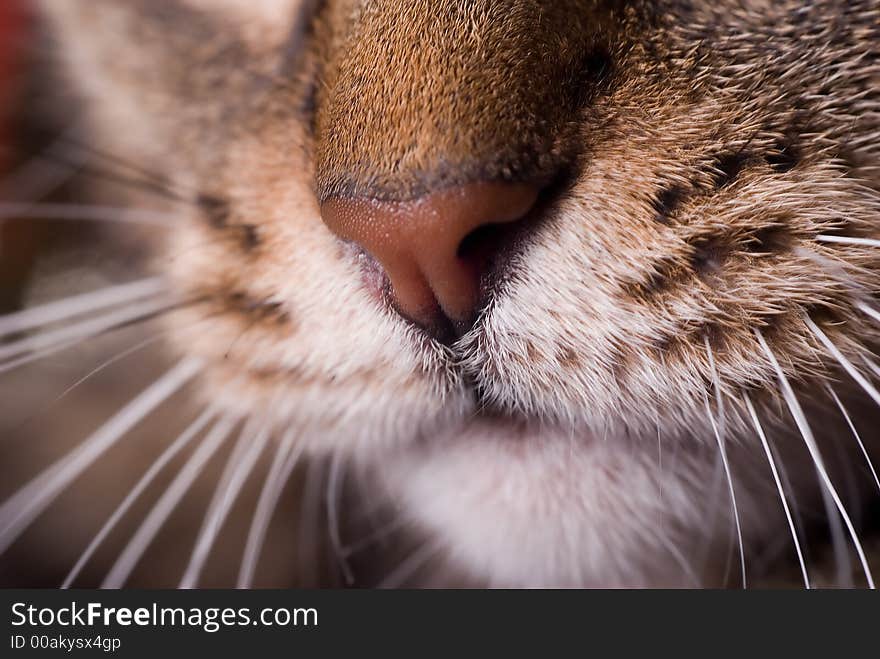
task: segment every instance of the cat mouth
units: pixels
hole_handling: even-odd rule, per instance
[[[589,440],[596,435],[595,429],[585,422],[572,420],[567,421],[534,411],[525,411],[503,403],[491,397],[484,388],[476,384],[471,384],[468,389],[473,401],[473,411],[457,423],[450,424],[456,428],[457,440],[474,440],[486,435],[498,440],[525,441],[541,442],[556,437],[565,437],[567,441],[575,440],[579,442]]]
[[[490,441],[509,444],[508,448],[521,444],[524,450],[527,445],[533,444],[556,443],[557,440],[581,445],[595,438],[595,432],[587,427],[578,425],[567,426],[534,416],[491,408],[479,410],[459,423],[446,426],[434,436],[423,438],[430,444],[439,437],[444,442],[468,444],[473,442]]]

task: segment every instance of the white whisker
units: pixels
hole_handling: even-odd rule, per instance
[[[873,477],[875,483],[880,491],[880,479],[867,450],[862,440],[860,435],[843,403],[830,385],[826,385],[827,390],[837,405],[850,429],[867,463]]]
[[[55,404],[70,394],[75,389],[91,378],[114,364],[162,339],[162,334],[146,339],[114,355],[89,371],[74,382],[61,392],[49,405]]]
[[[252,586],[258,560],[266,538],[272,517],[284,488],[301,456],[304,448],[304,443],[296,444],[296,428],[291,428],[280,441],[271,467],[261,492],[249,532],[236,587],[243,590]]]
[[[858,246],[880,247],[880,240],[875,239],[854,237],[840,236],[820,234],[816,236],[816,240],[820,242]]]
[[[19,427],[25,425],[35,418],[43,414],[66,397],[75,389],[92,377],[132,354],[141,350],[161,339],[161,335],[146,339],[106,360],[78,379],[53,399],[46,404],[40,407],[35,411],[29,413],[20,423]],[[27,360],[32,361],[34,357],[30,355]],[[5,370],[0,367],[0,374]]]
[[[201,370],[200,362],[193,358],[186,358],[179,363],[124,407],[72,452],[49,467],[23,487],[0,507],[0,553],[4,552],[23,530],[51,504],[61,492],[148,414],[165,401]]]
[[[808,574],[804,557],[794,522],[771,449],[762,425],[750,397],[743,393],[743,399],[765,452],[788,524],[799,562],[806,590],[811,588],[810,580]]]
[[[68,589],[97,549],[144,491],[151,485],[154,480],[169,462],[183,450],[215,417],[217,413],[215,409],[209,408],[193,421],[175,441],[165,449],[133,488],[129,492],[107,521],[97,533],[61,585],[61,589]]]
[[[768,442],[772,456],[774,460],[784,492],[787,493],[787,499],[792,503],[790,508],[796,529],[805,529],[807,526],[803,518],[798,501],[798,493],[788,475],[786,467],[781,456],[774,446]],[[810,562],[809,545],[802,545],[801,548],[806,562]],[[823,495],[823,502],[827,499],[828,503],[833,507],[833,503],[824,488],[820,484],[820,488]],[[839,519],[835,513],[834,519],[838,522],[837,526],[841,532],[846,533]]]
[[[411,520],[398,513],[393,520],[377,528],[366,536],[357,541],[347,545],[342,548],[343,555],[347,558],[355,555],[411,523]]]
[[[733,480],[726,449],[725,440],[724,409],[721,388],[713,353],[708,338],[704,338],[717,401],[719,416],[719,421],[716,425],[707,396],[705,403],[707,412],[720,452],[727,480],[735,522],[738,543],[741,563],[741,572],[743,588],[747,588],[746,570],[743,537]]]
[[[707,488],[700,498],[703,503],[702,508],[707,521],[701,529],[703,541],[698,563],[703,566],[703,572],[713,560],[713,541],[716,536],[716,529],[719,515],[713,514],[719,509],[721,497],[726,490],[726,479],[720,452],[718,452],[713,465],[712,476],[707,478]],[[725,562],[723,570],[723,582],[727,583],[731,568],[734,539],[731,533],[725,555]]]
[[[880,377],[880,367],[866,356],[862,356],[862,361],[875,376]]]
[[[427,543],[423,545],[404,561],[378,584],[377,588],[382,589],[394,589],[402,586],[422,567],[436,554],[443,548],[437,543]]]
[[[94,319],[85,320],[69,326],[41,333],[0,347],[0,360],[8,360],[0,364],[0,374],[70,347],[120,326],[146,318],[160,312],[172,309],[178,303],[165,300],[150,299],[145,301],[127,306]]]
[[[309,570],[318,562],[317,545],[312,539],[319,536],[322,530],[320,517],[322,485],[326,477],[325,472],[325,460],[313,459],[307,462],[305,478],[302,490],[298,529],[296,555],[300,574],[305,577],[312,574]],[[317,582],[311,581],[313,585]]]
[[[148,278],[125,284],[108,287],[88,293],[72,296],[6,315],[0,317],[0,337],[10,334],[22,332],[87,313],[91,314],[100,309],[157,295],[165,289],[160,278]]]
[[[829,523],[832,535],[832,543],[835,553],[838,557],[838,581],[848,588],[851,584],[851,577],[850,554],[846,547],[845,533],[838,516],[834,514],[836,504],[828,491],[823,489],[823,502],[828,513]],[[842,365],[857,381],[861,380],[871,386],[830,340],[827,336],[808,316],[805,320],[807,325],[811,330],[825,345]]]
[[[88,160],[88,155],[84,152],[69,153],[70,149],[64,144],[66,137],[62,136],[41,153],[29,159],[0,181],[0,195],[1,199],[36,201],[50,194],[72,178]]]
[[[342,475],[343,461],[341,452],[336,452],[332,458],[327,481],[327,497],[326,501],[329,533],[332,547],[342,570],[345,581],[349,585],[353,584],[354,576],[346,558],[340,534],[340,527],[338,506],[342,488]]]
[[[869,587],[875,588],[873,577],[862,546],[850,517],[844,505],[825,468],[822,456],[806,417],[788,380],[778,361],[760,331],[756,329],[755,334],[765,354],[773,367],[781,386],[788,407],[798,427],[820,477],[845,523],[854,546],[857,552]],[[818,330],[811,320],[806,321]]]
[[[864,303],[860,302],[856,304],[857,308],[858,308],[874,320],[880,323],[880,311],[878,311],[874,308]]]
[[[690,583],[692,588],[700,588],[700,580],[693,568],[679,548],[667,533],[661,532],[655,536],[658,542],[665,547],[675,561],[679,564],[683,573]]]
[[[116,324],[123,323],[143,315],[149,314],[169,305],[168,300],[161,300],[154,297],[136,303],[130,304],[95,318],[89,318],[72,324],[36,334],[0,347],[0,359],[7,359],[16,357],[25,353],[34,352],[62,344],[71,339],[78,338],[99,332]]]
[[[806,317],[805,322],[809,328],[813,333],[823,344],[847,372],[864,390],[879,406],[880,404],[880,393],[867,378],[865,378],[843,354],[839,349],[812,319]]]
[[[154,538],[211,458],[222,445],[238,422],[237,418],[230,416],[223,416],[212,428],[159,499],[118,558],[101,585],[105,589],[117,589],[122,587]]]
[[[837,586],[843,588],[853,588],[854,584],[852,576],[853,570],[847,537],[848,533],[838,513],[836,503],[822,482],[821,476],[817,470],[817,476],[820,480],[820,490],[831,537],[831,544],[835,559],[836,581]]]
[[[114,355],[100,364],[78,379],[65,389],[53,400],[44,409],[48,408],[57,403],[69,395],[72,391],[97,374],[129,356],[163,339],[165,334],[169,331],[176,331],[178,334],[206,320],[201,319],[193,323],[182,327],[178,326],[156,334]]]
[[[0,203],[0,223],[11,219],[89,221],[128,224],[139,224],[170,227],[174,226],[174,215],[166,212],[142,209],[93,205],[11,202]]]
[[[244,430],[236,447],[229,459],[223,474],[215,490],[214,496],[207,512],[189,563],[180,584],[180,589],[196,588],[198,580],[222,526],[248,477],[253,470],[270,437],[270,429],[267,424],[258,430],[249,422]]]
[[[747,587],[745,563],[743,538],[735,492],[724,440],[714,419],[707,398],[706,400],[706,408],[720,454],[724,472],[726,477],[733,512],[741,565],[741,572],[743,588]]]
[[[31,203],[44,197],[56,190],[73,177],[79,168],[67,163],[54,161],[48,158],[37,158],[27,163],[0,183],[0,198],[7,200],[30,200],[21,203]]]

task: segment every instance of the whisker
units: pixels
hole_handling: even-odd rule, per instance
[[[76,337],[72,340],[54,345],[39,352],[26,355],[0,364],[0,374],[75,346],[85,341],[150,320],[205,301],[206,299],[202,298],[186,302],[169,304],[149,313],[145,313],[133,318],[129,318],[103,328],[99,331],[87,336]]]
[[[254,416],[250,416],[238,433],[237,438],[230,453],[227,457],[223,470],[217,483],[214,487],[213,494],[204,514],[202,522],[187,567],[184,572],[188,573],[196,552],[203,541],[209,521],[228,487],[231,476],[237,465],[241,464],[243,458],[252,444],[252,439],[257,433],[259,429],[259,420]],[[179,588],[184,587],[180,583]]]
[[[52,143],[0,182],[0,197],[8,197],[6,191],[15,191],[13,198],[32,200],[45,195],[58,184],[55,179],[76,173],[92,175],[102,179],[136,186],[178,201],[190,201],[187,197],[174,192],[170,183],[165,177],[133,164],[120,157],[101,150],[74,137],[84,128],[75,120],[64,130],[56,136],[42,135],[44,139],[52,139]],[[112,171],[95,166],[97,160],[116,168]],[[51,181],[46,184],[44,172],[47,167],[51,173],[53,167],[56,173],[50,176]],[[119,173],[120,168],[134,174],[139,178],[133,179]],[[41,173],[40,180],[36,181],[36,172]],[[34,182],[32,186],[26,185],[30,181]]]
[[[172,213],[145,209],[79,204],[30,203],[23,202],[2,202],[0,206],[0,222],[13,219],[107,222],[111,223],[152,225],[156,226],[173,227],[175,217]]]
[[[769,444],[772,455],[784,490],[787,494],[787,499],[792,503],[790,508],[796,529],[806,529],[807,525],[802,514],[798,500],[798,493],[788,475],[786,467],[780,454],[773,444]],[[830,507],[834,511],[834,504],[822,486],[823,503],[827,511]],[[806,563],[811,561],[809,545],[803,544],[801,547]],[[843,526],[835,512],[834,519],[837,523],[836,527],[839,532],[845,536]],[[849,557],[848,550],[845,556]],[[802,531],[801,535],[806,535]]]
[[[402,586],[439,552],[442,548],[439,543],[426,543],[417,550],[405,560],[379,583],[377,589],[394,589]]]
[[[202,369],[200,362],[193,358],[185,358],[125,406],[78,447],[46,469],[6,501],[0,508],[0,555],[4,552],[23,530],[51,504],[62,491],[147,415],[176,392]]]
[[[237,424],[239,419],[231,415],[224,415],[211,429],[151,510],[108,573],[101,585],[102,589],[117,589],[123,586],[148,547],[183,497],[201,473],[209,460],[219,449]]]
[[[0,373],[10,370],[25,363],[42,357],[103,333],[155,315],[163,311],[175,310],[181,303],[170,303],[166,300],[152,298],[146,301],[131,305],[97,318],[81,321],[73,325],[35,335],[0,347],[0,360],[12,360],[0,363]]]
[[[716,536],[715,532],[718,522],[718,515],[713,513],[719,509],[721,497],[726,488],[726,478],[720,452],[718,452],[713,467],[713,473],[706,483],[707,488],[701,498],[703,502],[702,508],[707,519],[706,525],[701,529],[703,538],[702,548],[699,562],[703,567],[703,571],[714,560],[713,553],[713,540]],[[727,584],[730,573],[735,538],[730,533],[727,550],[724,555],[725,561],[723,572],[723,582]]]
[[[747,587],[745,572],[744,546],[738,509],[733,481],[726,450],[724,440],[714,419],[707,398],[706,401],[706,410],[715,436],[722,462],[724,471],[726,478],[733,511],[739,552],[741,565],[743,588]]]
[[[827,390],[837,405],[850,429],[868,465],[878,490],[880,490],[880,479],[867,450],[861,438],[860,434],[856,428],[848,412],[837,394],[830,385],[826,385]]]
[[[811,331],[831,353],[840,364],[848,373],[879,406],[880,404],[880,393],[867,378],[865,378],[843,354],[839,349],[812,319],[805,317],[805,323]]]
[[[146,297],[157,295],[166,289],[160,277],[147,278],[124,284],[107,287],[87,293],[75,295],[9,314],[0,317],[0,337],[10,334],[15,334],[87,313],[126,302],[130,302]]]
[[[812,261],[820,268],[828,272],[834,284],[849,289],[856,298],[869,297],[870,293],[869,287],[860,282],[854,275],[861,275],[869,277],[873,273],[870,269],[846,260],[835,254],[824,254],[801,247],[796,247],[793,252],[798,256]]]
[[[826,243],[850,245],[855,246],[859,246],[880,247],[880,240],[867,238],[840,236],[820,234],[815,237],[817,241]]]
[[[160,333],[143,340],[105,360],[97,366],[90,370],[67,387],[54,399],[49,403],[48,407],[59,402],[84,383],[106,369],[133,354],[161,340],[164,333]]]
[[[658,495],[661,500],[663,499],[663,477],[662,479],[663,471],[662,451],[661,428],[659,422],[656,423],[657,444],[657,461],[658,471],[661,476],[658,480]]]
[[[36,411],[24,418],[15,428],[19,430],[39,415],[46,412],[66,397],[73,391],[94,376],[116,363],[141,350],[162,340],[168,333],[186,331],[199,324],[211,319],[214,314],[209,314],[190,324],[166,328],[152,336],[114,355],[89,371],[71,384],[52,400],[42,406]],[[4,369],[0,368],[0,374]]]
[[[248,477],[252,472],[270,437],[270,427],[266,424],[258,430],[249,422],[242,433],[238,443],[228,461],[223,474],[215,490],[214,496],[207,512],[188,566],[180,583],[180,589],[190,589],[195,587],[219,532]]]
[[[799,429],[819,475],[846,525],[853,544],[857,552],[869,587],[875,588],[873,577],[862,546],[850,517],[837,492],[826,470],[817,444],[805,415],[786,376],[760,330],[753,330],[761,347],[771,364],[781,385],[786,403]],[[807,322],[812,325],[824,336],[820,329],[807,318]]]
[[[196,418],[173,443],[166,448],[132,489],[97,533],[67,576],[62,584],[60,589],[68,589],[94,554],[98,548],[134,503],[149,486],[170,461],[182,451],[194,438],[198,436],[217,415],[217,410],[209,408]]]
[[[291,428],[280,441],[271,467],[261,492],[249,532],[236,587],[240,589],[251,588],[260,554],[264,545],[273,514],[276,509],[283,490],[302,454],[304,447],[303,443],[295,444],[297,437],[295,428]]]
[[[93,178],[104,183],[112,183],[136,191],[153,195],[163,200],[175,202],[190,206],[198,206],[197,200],[186,196],[163,184],[153,181],[125,175],[115,171],[109,171],[93,164],[82,166],[79,176]]]
[[[311,576],[313,567],[319,560],[317,549],[318,544],[313,539],[319,537],[324,528],[321,524],[321,501],[322,485],[326,478],[325,460],[313,459],[307,462],[305,480],[302,491],[298,529],[296,554],[299,574],[304,578]]]
[[[191,205],[197,205],[195,199],[199,196],[194,194],[189,196],[179,190],[175,190],[172,184],[166,180],[136,171],[134,176],[123,173],[117,169],[111,170],[94,163],[96,159],[107,158],[83,148],[69,145],[67,152],[60,151],[48,153],[44,156],[45,160],[54,161],[57,167],[63,167],[78,170],[80,176],[87,176],[95,178],[101,181],[113,183],[156,195],[164,199]]]
[[[177,186],[165,176],[157,172],[149,170],[119,155],[98,148],[70,136],[61,138],[68,143],[74,153],[80,152],[88,154],[92,159],[105,162],[114,167],[113,173],[117,173],[120,169],[125,170],[147,183],[175,195],[178,199],[183,200],[189,198],[184,190],[177,191],[173,188]]]
[[[837,511],[837,507],[833,497],[823,485],[820,490],[831,539],[831,545],[835,558],[836,584],[843,588],[853,588],[854,584],[852,576],[853,568],[847,538],[848,533]],[[817,470],[817,475],[821,481],[821,476]]]
[[[246,323],[245,327],[237,334],[227,347],[225,353],[224,351],[223,359],[228,359],[232,353],[235,347],[244,336],[252,329],[259,324],[260,320],[258,317],[254,317],[253,319]]]
[[[700,584],[700,580],[693,568],[680,549],[673,541],[671,537],[666,533],[662,532],[654,535],[658,542],[665,547],[675,561],[679,564],[683,573],[690,583],[692,588],[699,588]]]
[[[751,399],[747,394],[743,393],[743,399],[749,413],[766,455],[789,527],[791,535],[800,566],[804,583],[806,589],[812,589],[799,539],[790,509],[770,446],[761,423]]]
[[[866,356],[862,356],[862,360],[865,365],[870,371],[874,373],[875,376],[880,377],[880,365],[876,364],[870,359]]]
[[[393,520],[376,529],[361,539],[342,548],[342,555],[348,558],[357,554],[390,535],[398,530],[407,526],[413,521],[402,515],[398,514]]]
[[[872,307],[864,303],[858,302],[856,306],[874,320],[880,323],[880,311],[878,311]]]
[[[725,472],[734,515],[741,563],[743,589],[747,588],[746,570],[743,537],[732,475],[728,459],[725,443],[724,408],[721,389],[713,353],[707,336],[705,342],[715,391],[719,414],[719,421],[717,425],[707,397],[705,401],[707,413],[720,451]]]
[[[58,135],[44,135],[48,145],[7,174],[0,182],[0,198],[12,201],[24,201],[32,203],[41,199],[57,189],[72,178],[88,160],[88,153],[78,148],[75,152],[67,142],[72,134],[78,129],[76,120],[72,120]]]
[[[387,502],[396,500],[395,494],[389,490],[383,479],[368,476],[368,472],[373,470],[364,461],[348,462],[355,467],[348,473],[353,473],[355,484],[354,491],[362,493],[373,492],[374,496],[361,498],[357,503],[357,515],[364,520],[364,528],[366,536],[372,536],[377,532],[381,534],[389,525],[387,513]],[[365,538],[347,543],[342,547],[343,555],[347,557],[352,555],[352,546],[356,547],[364,543]],[[397,512],[394,516],[399,517],[401,513]]]
[[[832,537],[832,545],[838,560],[838,581],[846,587],[850,587],[852,583],[851,575],[852,571],[850,553],[846,548],[845,532],[838,516],[833,513],[837,505],[827,489],[822,490],[823,501],[827,514]],[[826,345],[836,357],[844,366],[847,364],[852,365],[837,348],[808,316],[805,320],[807,325],[815,335],[818,330],[817,337],[827,341]],[[853,373],[861,378],[861,374],[853,368]],[[811,324],[817,331],[812,330]]]
[[[48,152],[41,155],[37,155],[21,165],[14,171],[6,176],[0,183],[0,199],[13,200],[28,200],[24,203],[32,203],[49,195],[71,179],[83,165],[85,158],[81,157],[60,162]]]
[[[343,462],[341,452],[335,452],[330,465],[327,483],[327,496],[326,500],[329,534],[332,547],[347,584],[352,585],[354,581],[354,575],[344,553],[340,532],[340,527],[338,507],[343,482],[342,475]]]
[[[163,336],[159,335],[148,338],[106,360],[83,376],[78,379],[52,400],[45,404],[40,406],[38,410],[30,414],[21,421],[16,427],[19,430],[36,417],[45,413],[71,393],[75,389],[81,385],[86,381],[114,364],[160,340]]]

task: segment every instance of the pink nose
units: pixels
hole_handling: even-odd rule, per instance
[[[480,299],[480,280],[488,262],[495,258],[500,242],[489,238],[491,232],[477,232],[481,228],[513,223],[523,218],[535,204],[540,189],[531,185],[483,182],[442,190],[411,201],[383,201],[366,198],[330,198],[322,204],[321,212],[326,225],[341,238],[357,243],[380,263],[390,281],[394,303],[402,315],[424,326],[434,325],[439,312],[459,328],[473,321]],[[469,249],[471,241],[478,249]]]

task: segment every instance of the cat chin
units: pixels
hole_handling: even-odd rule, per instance
[[[705,536],[707,514],[718,516],[718,533],[728,539],[728,502],[722,497],[710,505],[706,491],[706,473],[712,473],[713,458],[698,446],[679,446],[677,455],[658,458],[657,442],[628,437],[602,436],[533,428],[496,419],[480,419],[463,428],[398,452],[382,462],[381,475],[395,501],[402,502],[408,514],[455,568],[471,575],[476,582],[499,587],[686,587],[705,583],[706,567],[696,558],[720,539]]]

